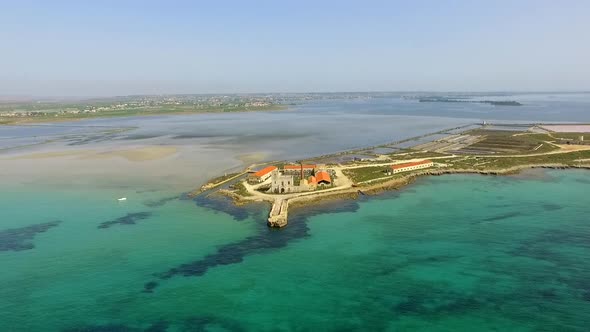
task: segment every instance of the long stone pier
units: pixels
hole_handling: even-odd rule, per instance
[[[280,198],[275,200],[272,206],[271,210],[269,214],[268,223],[267,223],[269,227],[282,227],[286,226],[288,222],[287,217],[288,219],[288,201]]]

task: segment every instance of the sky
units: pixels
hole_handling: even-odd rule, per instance
[[[413,1],[308,1],[304,0],[292,1],[173,1],[59,1],[0,0],[0,96],[102,96],[140,94],[375,91],[590,91],[590,0],[547,1],[543,0]]]

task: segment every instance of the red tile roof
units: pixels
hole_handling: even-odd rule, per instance
[[[409,167],[415,166],[432,163],[432,161],[428,160],[422,160],[424,161],[406,163],[400,164],[396,164],[391,166],[391,168],[395,170],[404,168]]]
[[[317,181],[315,176],[310,176],[308,180],[308,183],[311,184],[317,184]]]
[[[277,169],[277,167],[273,166],[268,166],[254,173],[253,175],[257,177],[261,177]]]
[[[328,173],[324,171],[319,171],[321,172],[317,172],[315,176],[318,183],[322,182],[320,181],[325,181],[329,183],[331,183],[331,179],[329,173]]]
[[[301,165],[284,165],[283,168],[285,170],[299,170],[301,169]],[[306,169],[314,169],[318,166],[314,165],[303,165],[303,168]]]

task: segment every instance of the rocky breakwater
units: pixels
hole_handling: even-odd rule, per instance
[[[286,226],[288,222],[287,217],[288,219],[288,201],[283,199],[276,199],[273,204],[271,210],[269,214],[268,222],[267,223],[269,227],[278,227],[278,228]]]

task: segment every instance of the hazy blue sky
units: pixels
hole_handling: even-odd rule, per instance
[[[112,95],[154,93],[267,92],[413,90],[470,91],[499,90],[590,90],[590,1],[497,0],[483,1],[286,1],[56,1],[0,0],[0,95]]]

